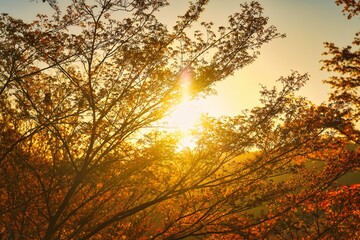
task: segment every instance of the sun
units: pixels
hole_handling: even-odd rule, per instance
[[[167,123],[170,128],[180,133],[182,138],[179,144],[181,148],[188,147],[192,148],[195,147],[194,139],[191,136],[190,130],[195,127],[196,124],[200,118],[201,114],[205,111],[199,106],[199,102],[195,100],[191,100],[190,94],[192,82],[191,72],[185,70],[181,77],[182,97],[182,101],[171,114],[164,119]]]
[[[168,127],[175,132],[177,132],[181,137],[179,144],[179,149],[188,148],[193,149],[196,145],[194,140],[191,135],[191,131],[197,124],[200,117],[203,112],[198,107],[196,101],[185,101],[179,105],[173,112],[164,119]]]
[[[188,102],[184,102],[179,105],[173,113],[169,115],[167,121],[170,127],[171,127],[182,132],[183,133],[188,133],[190,129],[194,127],[201,114],[201,111],[196,107],[196,103],[192,101]]]

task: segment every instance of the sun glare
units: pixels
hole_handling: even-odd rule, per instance
[[[191,74],[189,70],[185,69],[182,74],[181,77],[182,98],[182,102],[173,113],[169,116],[168,123],[173,127],[179,130],[183,133],[189,132],[189,129],[193,127],[196,121],[200,114],[197,110],[194,101],[190,101],[190,93],[192,85],[192,78]]]
[[[183,133],[187,133],[195,124],[201,113],[201,112],[198,111],[194,102],[183,102],[169,117],[167,121],[171,127],[181,131]]]
[[[204,112],[198,105],[198,101],[185,101],[179,105],[177,109],[170,115],[166,119],[168,126],[172,129],[180,133],[181,139],[179,143],[179,149],[189,148],[192,149],[196,146],[195,142],[192,136],[190,131],[197,123],[200,117]]]
[[[204,112],[199,107],[197,101],[193,100],[192,102],[190,99],[190,93],[192,80],[191,75],[189,71],[185,70],[182,75],[181,80],[182,91],[183,91],[182,103],[178,105],[174,112],[167,117],[166,120],[167,124],[173,129],[180,132],[182,137],[180,144],[181,148],[189,147],[191,148],[195,147],[195,143],[190,135],[190,131],[195,125],[200,116]]]

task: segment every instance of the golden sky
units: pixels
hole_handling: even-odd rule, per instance
[[[287,37],[283,39],[277,39],[264,46],[258,59],[252,64],[239,71],[233,76],[216,85],[217,95],[198,100],[181,106],[182,111],[190,111],[194,116],[198,112],[207,112],[212,116],[229,115],[236,115],[246,108],[250,108],[258,104],[260,84],[271,86],[276,85],[275,80],[281,76],[289,75],[292,70],[310,74],[310,80],[304,89],[299,94],[306,96],[312,101],[319,103],[326,100],[329,88],[321,82],[328,77],[328,73],[320,71],[323,48],[323,41],[333,42],[341,47],[351,43],[355,33],[359,29],[360,18],[356,17],[349,21],[341,12],[341,7],[336,6],[333,0],[259,0],[264,8],[264,14],[270,18],[269,23],[276,26],[281,33],[286,33]],[[12,16],[30,19],[40,12],[48,12],[52,9],[41,1],[15,0],[0,0],[0,12],[9,12]],[[213,21],[217,26],[226,24],[227,16],[239,10],[239,5],[245,0],[211,0],[200,21]],[[163,10],[160,15],[164,22],[170,26],[176,21],[175,17],[186,10],[188,0],[169,0],[171,5]],[[63,3],[69,0],[58,0]]]
[[[321,66],[320,60],[325,57],[321,55],[324,51],[323,42],[327,41],[332,42],[340,46],[346,46],[352,42],[355,32],[359,31],[360,21],[359,17],[349,20],[341,14],[341,9],[331,0],[261,0],[265,15],[270,18],[269,23],[276,26],[281,33],[286,33],[287,37],[283,39],[276,39],[263,47],[257,60],[252,64],[239,71],[233,76],[218,84],[216,88],[218,94],[192,104],[196,105],[198,109],[206,110],[212,115],[237,115],[242,109],[252,107],[258,104],[260,84],[271,86],[276,85],[275,80],[282,76],[287,76],[294,70],[303,73],[309,73],[310,79],[307,85],[298,93],[319,104],[326,100],[329,88],[321,82],[330,75],[320,70]],[[208,9],[204,17],[215,22],[221,22],[226,20],[226,16],[239,9],[239,4],[244,1],[230,0],[215,0],[208,5]]]

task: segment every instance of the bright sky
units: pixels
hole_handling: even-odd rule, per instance
[[[320,55],[324,52],[323,41],[333,42],[339,46],[345,46],[351,43],[356,32],[360,30],[360,17],[349,20],[341,13],[342,8],[335,5],[334,0],[260,0],[266,16],[270,18],[270,24],[275,25],[281,33],[286,33],[287,37],[282,39],[277,39],[264,46],[258,59],[252,64],[239,71],[233,76],[217,85],[216,89],[218,94],[193,104],[198,109],[205,109],[213,116],[226,115],[237,115],[242,109],[252,107],[258,103],[260,84],[272,86],[279,77],[289,75],[292,70],[310,74],[310,81],[299,94],[307,97],[312,101],[319,103],[326,100],[329,88],[321,82],[330,75],[320,69],[322,65],[319,61],[325,56]],[[228,15],[236,10],[242,1],[238,0],[216,0],[209,4],[205,17],[215,22],[225,20]]]
[[[344,46],[352,42],[355,32],[359,31],[360,21],[359,16],[349,21],[341,12],[341,7],[336,6],[333,0],[258,0],[264,8],[265,15],[270,18],[270,24],[275,25],[281,33],[286,33],[287,37],[283,39],[277,39],[264,46],[258,59],[252,64],[239,71],[235,75],[216,85],[217,95],[208,97],[183,106],[181,111],[199,112],[207,112],[212,116],[229,115],[236,115],[246,108],[250,108],[258,104],[260,83],[269,86],[274,85],[277,78],[291,74],[291,70],[295,70],[301,73],[309,73],[311,77],[309,82],[300,94],[319,104],[326,99],[329,88],[321,82],[328,77],[328,73],[320,71],[323,48],[323,42],[327,41],[332,42],[340,46]],[[52,9],[40,0],[29,2],[29,0],[0,0],[0,12],[7,12],[16,17],[31,19],[37,12],[48,12]],[[210,20],[219,25],[226,24],[227,16],[239,10],[239,5],[245,0],[211,0],[201,20]],[[170,26],[175,22],[175,16],[185,11],[188,0],[170,0],[171,6],[165,9],[161,16]]]

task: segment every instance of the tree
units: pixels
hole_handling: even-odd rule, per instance
[[[140,1],[94,0],[91,4],[84,1],[73,1],[64,14],[57,7],[52,17],[41,15],[33,23],[27,23],[4,14],[0,18],[2,48],[0,52],[0,114],[1,124],[0,153],[0,234],[5,239],[181,239],[192,236],[213,239],[244,239],[265,237],[271,233],[267,228],[277,229],[279,223],[289,219],[289,212],[313,199],[319,202],[324,191],[333,191],[335,180],[359,165],[358,152],[347,150],[348,140],[337,127],[343,112],[322,105],[316,106],[304,99],[293,94],[306,83],[307,76],[296,73],[279,79],[282,89],[262,89],[261,105],[236,117],[213,118],[204,116],[201,123],[192,133],[197,146],[193,149],[178,149],[178,135],[158,129],[151,130],[157,120],[161,119],[181,101],[183,94],[182,76],[186,73],[192,76],[191,95],[195,97],[210,91],[213,85],[255,60],[261,45],[283,35],[277,33],[275,27],[269,26],[257,1],[241,5],[240,12],[229,17],[229,26],[220,28],[215,33],[212,23],[202,23],[202,29],[192,31],[191,25],[197,22],[208,1],[200,0],[192,3],[173,28],[169,29],[156,18],[156,11],[166,7],[168,1]],[[322,162],[326,167],[314,170],[308,166],[313,161]]]
[[[360,11],[360,5],[359,1],[353,0],[336,0],[335,2],[338,6],[343,5],[343,13],[348,15],[347,17],[350,19],[354,16],[358,15]]]
[[[347,119],[348,126],[350,122],[355,123],[359,121],[360,113],[360,98],[359,94],[360,80],[359,82],[360,74],[360,50],[358,49],[352,50],[352,46],[348,46],[342,49],[336,46],[335,44],[326,42],[325,46],[328,50],[323,54],[333,56],[329,59],[323,60],[324,66],[321,68],[335,73],[337,74],[324,82],[330,84],[333,90],[330,96],[330,104],[334,107],[342,111],[342,120]],[[339,126],[349,138],[352,141],[358,144],[360,143],[359,135],[359,131],[354,131],[354,127],[343,128],[343,121],[339,121]],[[353,42],[354,47],[358,47],[360,43],[359,33],[357,33],[354,41]]]
[[[333,106],[338,109],[342,109],[343,118],[345,118],[349,121],[358,122],[360,115],[360,95],[359,97],[360,77],[360,32],[356,32],[352,46],[347,46],[343,48],[340,48],[333,43],[326,42],[325,46],[328,50],[323,54],[326,56],[330,56],[330,58],[323,60],[324,65],[322,69],[332,72],[336,74],[329,79],[324,81],[325,83],[330,84],[333,90],[329,100]],[[346,5],[343,11],[349,13],[349,18],[350,18],[359,14],[360,4],[359,2],[351,1],[344,1]],[[347,132],[351,140],[358,144],[360,143],[359,136],[359,131],[354,133]],[[336,1],[338,3],[343,1]]]
[[[44,3],[46,3],[50,5],[53,9],[57,9],[59,7],[58,5],[58,1],[56,0],[40,0]],[[28,0],[32,2],[36,0]],[[38,2],[37,0],[35,1]]]
[[[324,191],[319,192],[313,197],[307,199],[302,202],[283,215],[273,220],[272,222],[257,226],[258,231],[269,238],[302,239],[355,239],[359,238],[360,233],[357,229],[359,228],[359,183],[349,186],[343,185],[338,183]],[[325,171],[329,170],[334,173],[339,170],[339,166],[350,160],[352,162],[359,161],[359,139],[360,135],[357,123],[359,119],[359,80],[360,66],[359,49],[352,50],[353,47],[357,48],[360,44],[358,32],[352,45],[341,49],[334,44],[326,42],[324,46],[328,49],[324,54],[332,57],[322,61],[325,65],[321,68],[338,74],[323,82],[331,85],[333,89],[330,95],[329,100],[328,107],[332,109],[333,114],[336,120],[331,124],[332,128],[337,130],[348,144],[345,151],[343,146],[335,144],[332,150],[329,149],[322,153],[321,158],[315,157],[315,159],[326,159],[325,168],[319,168]],[[338,5],[345,4],[343,12],[348,14],[349,19],[359,14],[360,4],[353,1],[335,1]],[[278,201],[281,206],[298,198],[300,194],[291,194],[286,197]],[[354,164],[351,171],[359,171],[359,164]],[[334,154],[335,158],[330,154]]]

